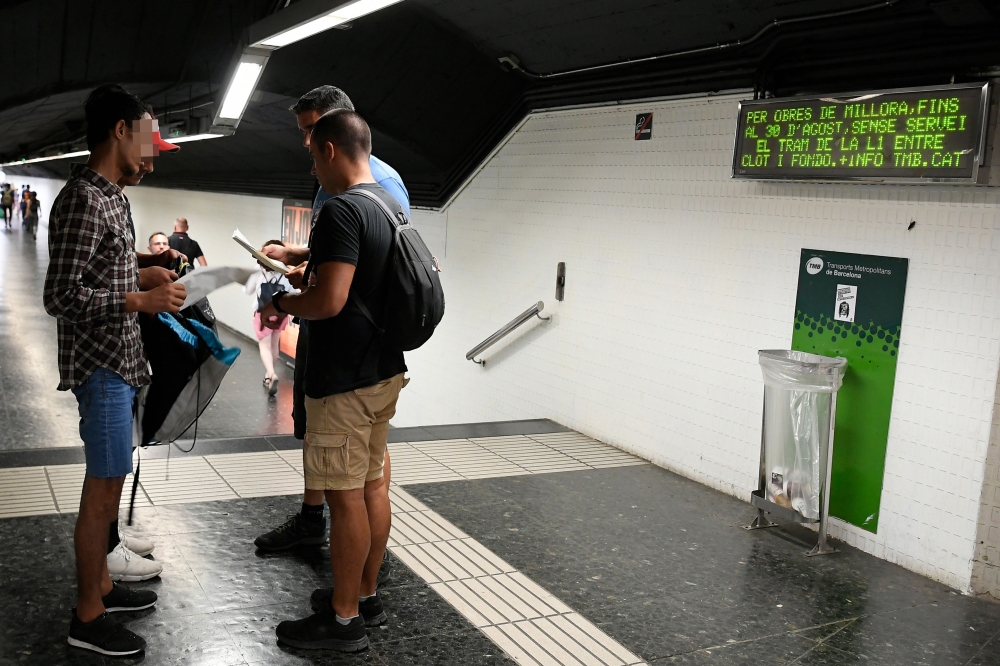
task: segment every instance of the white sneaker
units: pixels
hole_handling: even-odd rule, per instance
[[[162,571],[162,564],[140,557],[125,547],[124,543],[120,543],[107,557],[108,572],[112,581],[134,582],[147,580],[158,576]]]
[[[150,540],[124,534],[123,532],[119,531],[119,537],[120,541],[126,548],[136,555],[143,557],[152,553],[155,547],[154,543]]]

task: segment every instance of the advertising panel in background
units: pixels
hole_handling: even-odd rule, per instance
[[[296,247],[304,247],[308,245],[309,235],[311,228],[311,219],[312,211],[311,202],[303,200],[285,199],[282,203],[282,216],[281,239],[287,246]],[[299,328],[294,322],[290,322],[288,326],[282,331],[280,338],[280,352],[287,357],[294,360]]]
[[[802,249],[792,342],[792,350],[849,359],[843,385],[838,394],[829,508],[830,514],[871,532],[877,532],[889,426],[901,332],[901,325],[909,259]]]

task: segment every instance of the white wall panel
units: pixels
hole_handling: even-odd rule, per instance
[[[834,520],[833,535],[874,554],[964,590],[968,589],[1000,353],[1000,193],[975,187],[774,184],[729,179],[737,97],[718,97],[539,114],[527,121],[446,211],[446,316],[434,339],[407,357],[413,380],[403,395],[394,424],[405,425],[548,417],[745,500],[756,485],[762,388],[755,351],[790,345],[800,249],[804,247],[911,258],[879,530],[877,536]],[[488,354],[485,370],[463,359],[465,352],[539,298],[555,316],[550,324],[532,324]],[[631,137],[636,112],[654,111],[653,138],[640,143]],[[553,297],[556,262],[567,262],[566,302],[557,305]]]
[[[252,242],[260,244],[271,238],[281,238],[281,200],[274,198],[163,189],[152,187],[155,182],[155,171],[142,186],[125,189],[131,203],[137,233],[137,243],[144,252],[150,234],[156,231],[172,234],[174,220],[179,216],[188,219],[190,236],[199,242],[209,265],[257,266],[251,256],[231,239],[232,231],[238,227]],[[253,298],[243,293],[242,286],[233,284],[214,293],[209,299],[220,321],[249,336],[253,335],[252,318],[256,304]]]

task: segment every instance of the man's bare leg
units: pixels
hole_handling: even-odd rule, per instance
[[[370,546],[361,581],[360,596],[369,596],[375,594],[379,572],[385,552],[391,526],[391,511],[388,493],[387,474],[383,477],[366,483],[364,490],[364,499],[369,527],[370,541]],[[388,471],[388,452],[386,458],[386,471]]]
[[[308,505],[315,506],[323,504],[325,498],[324,491],[318,490],[311,490],[307,488],[304,491],[303,502]],[[386,488],[390,484],[391,468],[389,452],[388,448],[385,453],[384,466],[384,477]]]
[[[117,516],[124,477],[104,479],[87,475],[85,479],[74,537],[78,582],[77,617],[84,622],[90,622],[106,612],[101,598],[111,592],[113,586],[108,574],[107,563],[108,532],[110,524]]]
[[[358,489],[337,491],[328,489],[325,493],[331,512],[331,533],[336,537],[330,539],[331,566],[335,583],[332,607],[341,618],[349,618],[359,615],[358,604],[362,577],[371,546],[371,535],[365,501],[365,489]]]

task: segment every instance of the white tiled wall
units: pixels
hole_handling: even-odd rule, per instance
[[[973,592],[980,594],[988,594],[1000,601],[1000,410],[994,406],[992,429],[986,460],[980,507],[975,554],[973,565],[971,587]],[[1000,405],[1000,385],[997,386],[996,405]]]
[[[743,499],[756,486],[762,389],[755,351],[789,345],[801,247],[908,257],[910,269],[878,535],[834,521],[833,534],[874,554],[964,590],[968,590],[1000,352],[1000,191],[960,186],[822,185],[743,182],[729,179],[737,97],[718,97],[535,115],[518,131],[444,213],[417,212],[414,220],[444,226],[448,253],[443,263],[448,308],[442,325],[427,346],[407,356],[413,379],[399,403],[398,425],[548,417]],[[544,300],[553,322],[532,324],[486,355],[485,369],[463,359],[465,352],[535,301]],[[636,112],[655,112],[652,141],[634,142],[632,128]],[[566,301],[553,300],[555,269],[559,260],[567,263]]]

